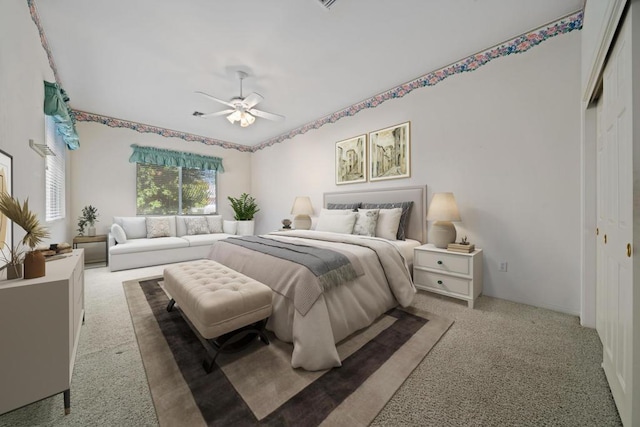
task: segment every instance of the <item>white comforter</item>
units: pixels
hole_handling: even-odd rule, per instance
[[[360,259],[365,275],[320,295],[306,314],[302,315],[294,306],[292,298],[274,292],[273,313],[267,326],[281,340],[294,344],[291,365],[309,370],[321,370],[341,365],[335,344],[354,332],[369,325],[383,313],[399,304],[405,306],[411,304],[415,291],[405,260],[396,246],[384,239],[313,231],[291,231],[270,234],[265,236],[288,242],[331,248],[352,253]],[[275,289],[283,289],[282,281],[310,280],[306,275],[311,273],[305,268],[291,262],[223,242],[212,247],[209,257]],[[373,246],[375,250],[358,244]]]

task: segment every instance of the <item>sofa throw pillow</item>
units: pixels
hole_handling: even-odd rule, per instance
[[[114,237],[117,243],[120,244],[126,243],[127,239],[126,234],[123,228],[119,225],[115,223],[111,225],[111,233]]]
[[[376,237],[380,237],[389,240],[397,240],[397,233],[402,211],[402,208],[394,208],[392,209],[380,209],[378,219],[376,226]]]
[[[406,240],[406,229],[408,225],[409,214],[414,201],[409,201],[407,202],[379,203],[363,203],[361,208],[370,209],[376,208],[380,209],[401,208],[402,212],[398,228],[396,235],[396,239],[392,240]]]
[[[147,238],[169,237],[171,234],[169,218],[163,218],[153,217],[155,218],[147,217],[146,222]]]
[[[344,215],[334,215],[330,214],[320,215],[316,229],[316,231],[324,231],[347,234],[352,234],[357,214],[356,212],[351,212]]]
[[[342,210],[346,209],[354,211],[357,211],[361,204],[360,202],[355,202],[357,203],[328,203],[327,205],[327,209],[332,210],[338,209]]]
[[[198,217],[194,218],[185,218],[185,222],[187,231],[187,235],[209,234],[209,230],[208,225],[206,218],[202,217]]]
[[[353,231],[353,235],[375,236],[377,221],[378,221],[379,211],[378,209],[360,209],[357,214],[357,216]]]
[[[122,227],[126,234],[127,239],[131,239],[146,238],[147,234],[146,229],[146,217],[121,217]]]
[[[206,217],[208,225],[209,232],[212,233],[223,233],[223,221],[222,216],[218,215],[211,215],[213,216],[208,216]]]

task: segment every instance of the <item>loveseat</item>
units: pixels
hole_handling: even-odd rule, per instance
[[[235,234],[235,221],[224,221],[220,215],[190,216],[155,216],[115,217],[108,237],[109,248],[108,253],[110,270],[115,271],[162,264],[205,258],[211,246],[215,241],[227,238]]]

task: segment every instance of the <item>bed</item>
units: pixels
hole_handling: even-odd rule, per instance
[[[351,261],[358,276],[339,286],[317,285],[318,278],[306,267],[273,255],[255,251],[250,248],[223,240],[214,244],[209,255],[210,258],[265,284],[274,289],[273,312],[267,326],[279,339],[293,344],[291,363],[293,367],[314,371],[340,366],[341,362],[335,345],[351,334],[368,326],[381,315],[397,305],[410,306],[416,291],[410,276],[413,248],[425,242],[426,186],[418,186],[353,192],[333,192],[324,194],[324,206],[335,206],[355,202],[383,204],[405,202],[412,202],[405,227],[405,241],[394,241],[378,237],[358,236],[325,231],[297,230],[271,233],[250,239],[272,242],[276,245],[303,245],[337,252]]]

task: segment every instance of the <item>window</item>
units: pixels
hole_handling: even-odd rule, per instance
[[[66,176],[65,167],[65,154],[66,156],[65,144],[62,137],[56,130],[56,125],[52,116],[45,116],[45,140],[46,144],[55,155],[45,155],[46,163],[45,181],[46,205],[45,217],[46,221],[53,221],[65,218],[65,180]]]
[[[137,199],[137,215],[143,215],[208,214],[217,213],[216,171],[171,166],[137,163],[136,191]]]

